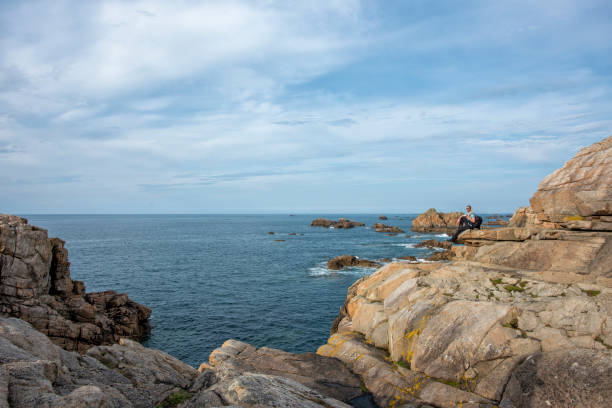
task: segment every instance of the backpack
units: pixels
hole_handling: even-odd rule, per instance
[[[475,215],[474,220],[475,218],[475,222],[473,224],[473,228],[478,229],[480,229],[481,224],[483,220],[481,216]]]

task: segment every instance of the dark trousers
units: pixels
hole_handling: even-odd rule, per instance
[[[466,230],[471,229],[473,228],[473,224],[464,216],[463,215],[460,219],[459,225],[456,231],[453,235],[450,240],[455,243],[460,233]]]

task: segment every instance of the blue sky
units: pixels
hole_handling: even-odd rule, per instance
[[[541,179],[585,147],[612,134],[612,7],[608,1],[302,1],[113,1],[91,2],[45,1],[0,1],[0,213],[96,213],[421,212],[431,207],[458,211],[469,201],[477,212],[511,211],[527,203]]]

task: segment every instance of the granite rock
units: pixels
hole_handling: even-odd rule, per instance
[[[46,230],[28,224],[26,219],[10,215],[0,215],[0,314],[23,319],[51,338],[53,342],[68,350],[84,351],[94,345],[115,343],[122,337],[140,339],[151,330],[148,320],[151,310],[131,300],[126,295],[112,291],[98,292],[86,294],[84,282],[74,281],[70,278],[70,264],[67,251],[62,240],[55,238],[49,239]]]

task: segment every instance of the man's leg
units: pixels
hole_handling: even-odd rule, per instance
[[[469,226],[463,225],[459,227],[458,227],[456,231],[453,235],[450,240],[452,242],[456,242],[457,239],[460,233],[464,231],[469,229]]]

